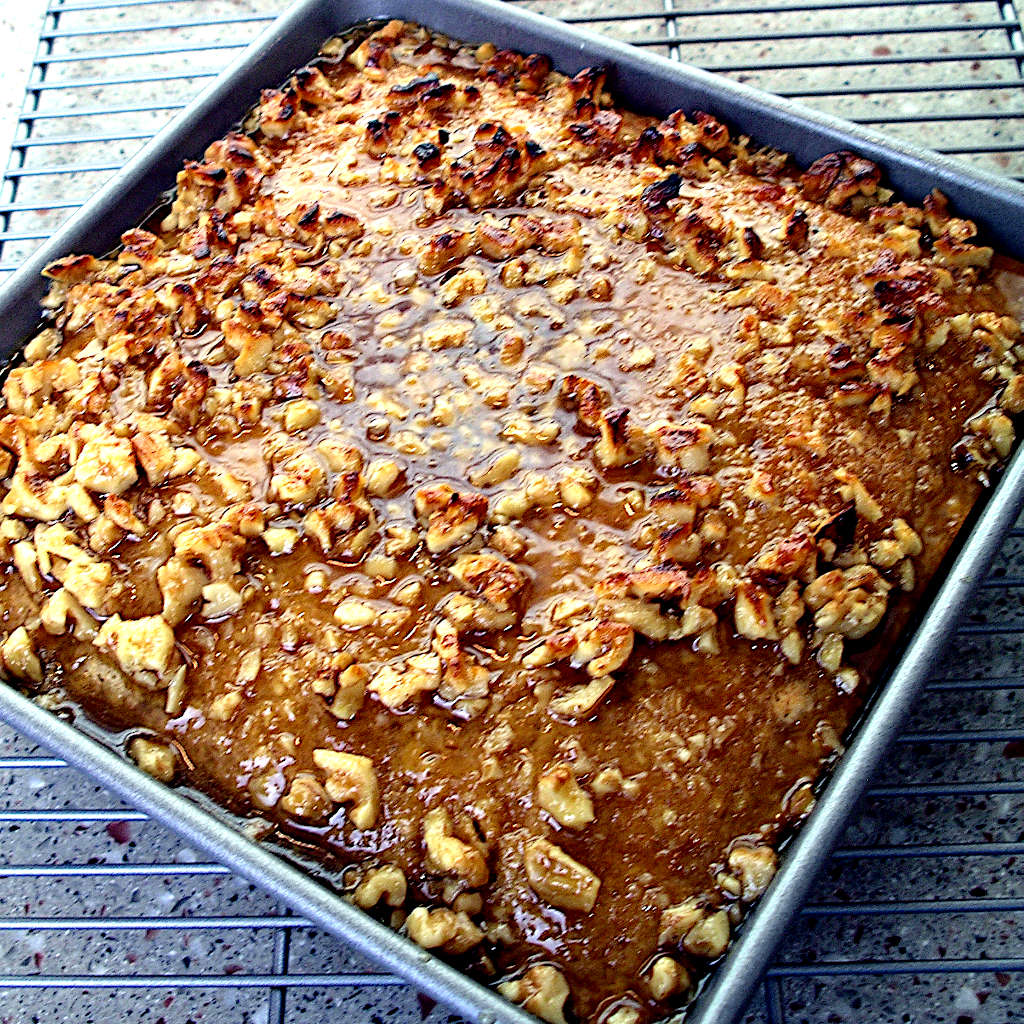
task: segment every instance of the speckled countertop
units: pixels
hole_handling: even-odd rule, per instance
[[[46,6],[45,0],[4,0],[0,5],[0,68],[4,69],[0,75],[0,153],[7,154],[12,141],[17,117],[23,105],[25,90],[43,16]]]
[[[1024,589],[997,581],[1024,577],[1024,536],[1007,542],[990,587],[980,593],[972,622],[1011,622],[1020,629],[1009,636],[960,635],[912,717],[909,741],[897,744],[844,840],[845,855],[831,861],[812,899],[818,905],[872,901],[872,912],[805,916],[795,923],[779,957],[810,972],[777,988],[773,1018],[759,996],[745,1024],[771,1020],[788,1024],[1003,1024],[1024,1020],[1024,974],[998,970],[964,974],[848,975],[830,969],[842,961],[1024,957],[1024,744],[997,732],[1021,723],[1020,665],[1024,652]],[[404,986],[341,987],[318,983],[289,989],[285,1003],[267,987],[205,987],[168,981],[143,989],[126,988],[115,976],[213,977],[218,984],[278,969],[286,952],[291,973],[334,976],[368,967],[317,930],[266,927],[194,928],[196,917],[281,915],[272,899],[201,858],[167,830],[145,820],[71,769],[18,759],[46,755],[0,724],[0,976],[88,975],[111,981],[111,988],[0,988],[0,1024],[200,1024],[327,1024],[439,1024],[449,1018]],[[695,11],[675,34],[682,56],[716,65],[771,59],[819,64],[805,71],[771,70],[737,75],[768,87],[839,92],[814,101],[830,111],[856,117],[909,117],[931,109],[963,109],[984,117],[963,120],[942,144],[993,147],[980,161],[995,170],[1024,174],[1024,115],[1019,68],[1013,60],[962,62],[961,78],[1008,81],[1008,88],[965,93],[872,91],[900,77],[932,83],[949,64],[886,65],[893,55],[927,46],[969,54],[1006,44],[1005,29],[971,28],[971,21],[998,19],[1001,7],[990,0],[906,5],[886,11],[893,33],[829,44],[878,58],[878,66],[830,67],[821,41],[786,41],[783,14],[735,15],[732,29],[752,39],[709,53],[693,36],[722,30],[714,12],[748,4],[747,0],[676,1],[675,7]],[[44,0],[0,0],[0,153],[6,153],[16,123],[44,9]],[[273,0],[174,0],[127,10],[107,0],[97,12],[66,23],[99,31],[112,25],[256,13],[283,6]],[[611,26],[622,39],[662,32],[661,0],[532,0],[536,10],[598,18],[628,12],[651,15]],[[163,81],[125,95],[77,90],[72,101],[93,108],[133,101],[174,104],[186,93]],[[801,14],[799,27],[832,33],[856,20],[871,26],[884,18],[847,9]],[[62,928],[55,918],[154,918],[159,925],[142,928]],[[972,900],[978,909],[939,914],[909,912],[900,900]],[[913,734],[961,729],[992,732],[998,739],[970,742],[916,742]],[[104,177],[88,173],[61,178],[61,198],[83,199]],[[73,162],[69,147],[53,146],[30,158],[48,166]],[[83,115],[43,129],[62,136],[96,129]],[[964,19],[963,31],[932,37],[921,29],[950,16]],[[136,143],[90,148],[96,160],[124,160]],[[924,143],[939,144],[936,124],[895,126]],[[36,178],[24,186],[20,198],[53,195],[53,182]],[[892,849],[908,843],[928,844],[931,854],[895,859]],[[116,41],[125,48],[143,49],[154,37],[140,34]],[[165,56],[136,62],[164,71],[181,57]],[[127,127],[147,132],[163,114],[141,116]],[[47,812],[81,811],[74,820],[46,820]],[[189,56],[190,66],[211,66],[209,53]],[[32,878],[19,867],[43,865],[50,873]],[[243,22],[234,32],[248,39],[259,26]],[[111,37],[98,36],[96,50],[110,49]],[[57,213],[31,224],[53,227]],[[66,10],[87,6],[84,0],[68,0]],[[669,38],[653,48],[669,52]],[[112,874],[127,864],[133,873]]]

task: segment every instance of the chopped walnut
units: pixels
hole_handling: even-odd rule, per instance
[[[176,659],[174,631],[161,616],[154,615],[132,620],[124,620],[116,614],[106,620],[96,636],[96,645],[112,651],[123,671],[139,679],[145,679],[153,672],[159,677],[167,673]]]
[[[401,907],[405,902],[408,888],[405,875],[401,868],[395,865],[386,864],[369,870],[357,887],[353,895],[354,902],[363,909],[369,910],[382,902],[393,908]]]
[[[815,613],[815,627],[823,633],[837,633],[852,639],[859,639],[878,627],[887,609],[890,586],[871,565],[862,565],[846,569],[834,569],[816,578],[804,591],[804,600]]]
[[[368,757],[327,749],[317,749],[312,752],[315,765],[325,772],[324,788],[331,799],[339,803],[352,804],[347,815],[356,828],[364,830],[374,827],[380,812],[380,801],[377,778],[372,761]]]
[[[317,424],[320,419],[320,408],[316,403],[308,399],[296,399],[286,404],[283,416],[283,426],[288,433],[295,433],[307,429]]]
[[[333,800],[319,780],[312,772],[300,771],[293,778],[287,790],[280,800],[279,806],[285,813],[305,821],[318,822],[326,820],[334,809]]]
[[[590,796],[579,784],[570,766],[564,763],[557,763],[537,780],[537,801],[541,808],[551,814],[559,824],[569,828],[581,829],[594,820],[593,802]]]
[[[658,461],[662,465],[674,468],[690,474],[701,474],[706,473],[710,463],[710,453],[715,437],[715,432],[709,425],[698,420],[692,420],[679,425],[668,423],[657,424],[653,430]]]
[[[138,462],[150,483],[156,486],[189,473],[199,465],[200,459],[197,453],[190,448],[172,446],[168,434],[159,430],[149,431],[142,430],[132,436],[131,442]]]
[[[521,978],[498,985],[498,992],[512,1002],[520,1004],[527,1010],[551,1024],[566,1024],[565,1007],[570,994],[569,987],[563,974],[551,965],[539,965],[529,968]]]
[[[426,864],[429,870],[442,874],[452,875],[474,888],[484,885],[490,876],[486,861],[478,848],[456,837],[452,832],[451,818],[443,807],[436,807],[425,815],[423,830],[426,853]]]
[[[568,632],[554,635],[524,656],[524,664],[529,667],[548,665],[557,661],[571,658],[578,665],[585,666],[588,674],[593,677],[603,677],[623,666],[632,652],[634,637],[633,630],[621,623],[607,620],[588,620]]]
[[[777,858],[774,850],[766,846],[753,847],[737,846],[730,851],[728,858],[728,867],[740,881],[742,898],[747,901],[753,901],[766,890],[777,870]]]
[[[43,678],[43,669],[32,640],[25,627],[21,626],[10,633],[0,646],[0,657],[7,672],[16,678],[31,682],[40,683]]]
[[[601,883],[595,874],[548,840],[536,839],[527,846],[524,856],[524,863],[528,884],[543,900],[559,908],[590,912],[595,905]]]
[[[478,595],[501,617],[485,622],[481,628],[504,628],[516,621],[515,606],[519,596],[528,583],[524,572],[508,561],[487,552],[460,554],[451,570],[452,575],[462,586]]]
[[[163,599],[162,617],[172,626],[177,625],[188,615],[192,607],[201,597],[208,578],[203,570],[189,563],[181,557],[175,556],[157,570],[157,579]]]
[[[614,677],[609,675],[595,678],[586,683],[573,686],[563,694],[551,700],[548,705],[548,710],[557,715],[568,718],[580,719],[590,715],[611,691],[615,683]]]
[[[661,945],[680,943],[688,953],[706,959],[715,959],[723,953],[728,945],[730,932],[729,918],[725,911],[705,906],[696,899],[691,899],[666,909],[661,915],[659,941]]]
[[[686,967],[670,956],[659,956],[650,967],[647,978],[647,983],[651,996],[655,999],[661,1001],[688,991],[691,987],[692,983],[690,974]]]
[[[457,491],[445,483],[434,486],[423,488],[416,493],[415,502],[416,514],[427,523],[426,541],[428,550],[434,553],[444,552],[465,542],[479,528],[485,517],[488,503],[487,498],[481,495]]]
[[[177,755],[173,747],[168,744],[143,737],[136,737],[129,743],[129,753],[131,757],[140,768],[159,781],[169,783],[173,781],[177,767]]]
[[[285,505],[299,508],[307,507],[323,494],[326,483],[326,474],[320,462],[310,454],[300,454],[288,459],[270,479],[270,496]]]
[[[1015,434],[1012,422],[1006,415],[993,410],[974,417],[970,420],[968,425],[975,433],[984,438],[989,442],[999,458],[1006,458],[1009,454],[1014,440]]]
[[[417,907],[411,912],[406,920],[406,929],[410,938],[420,946],[427,949],[441,948],[449,954],[458,955],[467,952],[483,940],[483,932],[476,926],[465,912],[456,912],[446,908],[430,909],[423,907]]]
[[[396,710],[402,707],[421,693],[435,691],[441,683],[441,660],[436,654],[413,655],[405,661],[396,665],[385,665],[371,676],[366,686],[386,707]]]
[[[353,664],[342,670],[338,675],[336,688],[329,709],[336,718],[347,721],[353,719],[363,705],[369,673],[362,665]]]
[[[120,494],[136,483],[138,476],[134,450],[131,440],[117,436],[106,427],[82,424],[80,431],[85,440],[75,464],[75,479],[92,492]]]
[[[835,475],[842,485],[839,489],[844,500],[854,502],[858,515],[864,516],[869,522],[877,522],[882,516],[882,511],[880,506],[856,475],[845,469],[837,470]]]
[[[751,583],[740,583],[736,590],[735,618],[737,631],[743,636],[751,640],[766,639],[777,639],[778,635],[770,596],[763,588]]]
[[[440,659],[442,668],[438,695],[469,716],[480,710],[482,702],[489,692],[490,672],[463,648],[458,630],[450,621],[442,620],[436,624],[432,647]]]

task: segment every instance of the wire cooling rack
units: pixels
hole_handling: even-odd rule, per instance
[[[1024,742],[1019,665],[1024,654],[1024,528],[1016,529],[929,689],[746,1015],[748,1024],[1001,1024],[1024,1019]],[[202,862],[179,840],[0,724],[0,1022],[254,1022],[344,1021],[358,1024],[439,1022],[446,1016],[394,978],[382,975],[218,865]],[[1011,3],[992,0],[810,0],[802,4],[764,0],[540,0],[531,7],[902,135],[1008,175],[1024,178],[1024,47],[1019,16]],[[11,270],[269,21],[282,4],[272,0],[50,0],[0,202],[0,274]]]

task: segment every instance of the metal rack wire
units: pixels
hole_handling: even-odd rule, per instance
[[[1015,529],[939,675],[931,685],[747,1015],[748,1024],[898,1021],[1000,1022],[1024,1018],[1024,741],[1018,661],[1024,650],[1024,533]],[[380,974],[216,864],[199,862],[183,843],[0,725],[0,1015],[6,1021],[54,1020],[191,1021],[203,1018],[278,1024],[303,1020],[414,1021],[443,1018],[396,979]],[[994,0],[536,0],[531,7],[881,127],[1009,175],[1024,179],[1024,39],[1013,2]],[[279,10],[279,0],[51,0],[0,200],[0,274],[10,271]]]

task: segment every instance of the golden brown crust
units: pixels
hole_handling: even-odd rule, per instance
[[[812,806],[811,783],[831,756],[890,642],[940,561],[990,471],[1008,455],[1024,400],[1020,327],[988,268],[993,255],[935,193],[919,210],[891,200],[875,165],[847,152],[825,156],[802,173],[701,113],[655,121],[613,107],[598,69],[562,78],[544,57],[465,47],[396,21],[359,41],[334,41],[282,89],[267,91],[246,126],[183,167],[168,215],[126,235],[115,258],[69,257],[49,266],[51,321],[4,383],[0,444],[5,674],[32,686],[63,691],[108,722],[135,729],[128,753],[154,777],[200,784],[335,863],[353,864],[352,897],[550,1021],[640,1022],[685,999],[776,870],[773,846]]]

